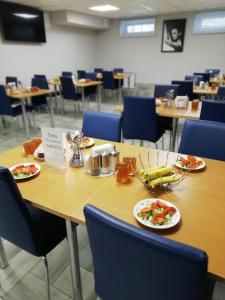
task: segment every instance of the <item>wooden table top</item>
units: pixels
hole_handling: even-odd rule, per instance
[[[156,106],[156,111],[157,115],[164,117],[180,118],[189,119],[196,119],[196,120],[200,118],[201,104],[201,102],[198,109],[196,110],[192,110],[191,103],[191,101],[189,101],[187,108],[175,108],[175,102],[173,99],[171,107],[165,107],[164,103],[160,103],[162,104]],[[115,107],[114,111],[122,113],[123,111],[123,106],[121,105]]]
[[[16,99],[20,100],[25,98],[37,96],[46,95],[53,93],[54,93],[54,91],[49,89],[39,89],[39,90],[35,92],[31,92],[31,91],[29,92],[23,91],[15,93],[7,93],[8,96],[14,99]]]
[[[64,218],[72,220],[80,224],[84,224],[83,208],[85,204],[90,203],[117,217],[134,225],[140,227],[133,216],[133,207],[139,201],[146,198],[155,197],[151,193],[147,191],[141,182],[133,176],[128,184],[118,184],[113,176],[101,178],[94,177],[84,173],[83,169],[79,169],[67,168],[63,171],[59,172],[49,169],[45,162],[39,163],[41,167],[41,172],[37,177],[25,182],[18,182],[19,188],[24,198],[29,200],[36,206]],[[179,225],[173,229],[164,231],[156,232],[162,235],[177,241],[202,249],[207,252],[209,259],[208,271],[220,280],[225,280],[225,260],[224,255],[225,251],[225,187],[224,183],[225,173],[225,162],[207,159],[205,159],[207,167],[204,171],[190,173],[187,178],[170,193],[164,194],[158,197],[171,202],[180,210],[181,216],[181,221]],[[126,156],[137,156],[140,152],[145,165],[147,158],[147,152],[150,152],[150,161],[151,165],[156,164],[157,156],[157,150],[124,144],[113,143],[121,153],[121,157]],[[22,147],[18,147],[0,154],[1,165],[8,167],[18,163],[29,162],[34,162],[33,158],[25,158],[22,152]],[[167,152],[159,151],[158,163],[166,163]],[[168,164],[172,164],[177,154],[169,153]],[[107,141],[95,140],[96,144],[104,143]]]
[[[81,82],[76,82],[78,81],[74,82],[74,85],[77,87],[83,88],[93,86],[97,86],[102,84],[102,82],[100,81],[91,81],[86,83],[85,81],[85,83]],[[52,84],[57,86],[61,86],[61,83],[59,79],[58,78],[54,78],[47,81],[49,82],[47,83]]]
[[[195,87],[193,88],[193,92],[194,94],[209,95],[216,95],[218,91],[218,87],[217,87],[213,89],[210,87],[209,87],[206,89],[201,88],[199,87]]]
[[[210,83],[216,83],[221,84],[225,84],[225,79],[221,78],[210,78]]]

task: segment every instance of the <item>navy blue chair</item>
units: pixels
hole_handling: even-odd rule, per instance
[[[44,259],[47,275],[47,290],[48,300],[50,297],[49,276],[48,269],[47,254],[55,248],[66,236],[66,228],[64,219],[53,215],[47,212],[41,210],[33,206],[23,198],[14,180],[10,171],[6,168],[0,166],[0,188],[1,192],[0,205],[0,237],[5,239],[33,255]]]
[[[97,86],[91,86],[86,88],[85,87],[84,93],[85,91],[85,96],[90,97],[88,96],[93,96],[97,97],[97,91]],[[96,81],[97,79],[97,74],[94,72],[86,72],[86,79],[91,79],[89,80]],[[97,99],[96,97],[96,102],[97,100]]]
[[[101,112],[85,112],[83,116],[83,121],[82,132],[83,132],[85,136],[96,138],[113,141],[116,142],[121,142],[121,115]]]
[[[96,294],[104,300],[148,300],[152,299],[159,300],[207,300],[211,299],[214,287],[214,283],[208,280],[207,275],[207,270],[208,258],[205,252],[196,248],[165,238],[157,234],[133,226],[106,213],[91,205],[86,205],[84,211],[91,250],[93,258],[95,285]]]
[[[225,124],[217,122],[208,121],[200,120],[196,121],[192,120],[186,120],[183,131],[179,148],[178,152],[180,153],[189,154],[212,159],[225,161],[225,142],[224,144],[225,136]]]
[[[200,118],[201,120],[205,120],[219,122],[225,123],[225,102],[216,101],[212,100],[207,100],[209,101],[202,101],[202,104]]]
[[[35,73],[34,78],[41,78],[42,80],[42,82],[40,84],[43,86],[40,88],[45,89],[49,89],[48,81],[46,75],[42,74],[36,74]]]
[[[170,84],[175,85],[179,85],[178,90],[178,96],[188,96],[190,100],[193,100],[195,97],[193,93],[193,81],[189,81],[183,80],[185,81],[178,80],[174,80],[170,82],[172,83]]]
[[[43,108],[47,110],[48,113],[48,105],[47,98],[44,94],[43,96],[37,96],[31,97],[31,101],[32,105],[31,106],[33,110],[37,110]],[[41,89],[48,89],[48,87],[46,87],[46,80],[44,78],[38,77],[34,77],[36,78],[32,78],[31,82],[31,86],[33,87],[37,87]]]
[[[91,79],[89,80],[96,81],[97,79],[97,74],[94,72],[86,72],[86,79]]]
[[[78,101],[82,98],[81,93],[78,93],[76,90],[74,83],[72,79],[72,77],[62,76],[61,78],[60,76],[61,87],[61,91],[63,98],[64,99],[68,100],[72,100],[74,103],[74,108],[76,112],[76,103],[78,103],[78,108],[79,110],[79,105]],[[63,112],[64,110],[64,104],[63,106]]]
[[[225,87],[224,86],[220,86],[219,88],[216,96],[218,100],[225,101]]]
[[[156,84],[155,86],[154,93],[154,97],[157,98],[161,97],[165,97],[167,92],[173,90],[174,92],[174,96],[175,98],[178,94],[179,85],[177,84],[171,85],[173,84],[169,85],[164,85]]]
[[[124,96],[124,107],[123,114],[122,127],[123,137],[126,139],[136,139],[141,140],[141,145],[144,140],[156,143],[164,133],[164,129],[161,126],[160,121],[157,116],[156,113],[155,98],[151,98],[132,96]]]
[[[73,76],[73,72],[67,71],[62,71],[61,75],[63,76],[61,77],[72,77]]]
[[[192,74],[195,75],[199,75],[203,77],[203,81],[205,82],[209,82],[210,78],[210,73],[199,72],[195,72],[195,73]]]
[[[120,73],[124,73],[124,68],[114,68],[113,71],[114,74]]]
[[[205,73],[209,73],[210,75],[210,77],[214,77],[220,74],[220,69],[207,69],[206,68]]]
[[[102,74],[104,70],[103,68],[94,68],[94,72],[97,73],[101,73]]]
[[[17,87],[18,85],[18,81],[17,77],[13,76],[6,76],[6,80],[5,81],[6,85],[9,83],[14,82]]]
[[[77,70],[77,76],[78,80],[81,79],[86,79],[87,78],[86,73],[86,71],[84,70]]]
[[[11,100],[11,98],[7,96],[5,89],[6,88],[2,85],[0,85],[0,115],[3,116],[11,116],[13,119],[15,126],[15,132],[17,128],[16,123],[17,117],[21,116],[24,124],[25,124],[24,121],[25,123],[23,116],[21,103],[19,101],[15,102]],[[30,113],[32,112],[32,109],[28,106],[26,106],[26,111]],[[30,121],[28,117],[29,123]]]
[[[186,81],[193,81],[193,83],[196,83],[194,84],[199,85],[201,80],[202,81],[203,81],[203,77],[200,75],[186,75],[184,79]]]
[[[118,85],[116,83],[113,77],[113,72],[111,71],[103,71],[103,89],[108,90],[114,90],[114,91],[118,89]]]

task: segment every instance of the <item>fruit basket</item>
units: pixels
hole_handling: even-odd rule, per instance
[[[187,176],[189,170],[176,170],[168,164],[170,152],[167,152],[166,159],[164,162],[159,164],[159,150],[157,153],[156,159],[154,163],[150,163],[149,156],[150,156],[148,151],[148,158],[146,163],[139,153],[140,169],[138,166],[138,170],[136,174],[137,177],[151,193],[159,194],[169,192],[176,186],[182,182]]]

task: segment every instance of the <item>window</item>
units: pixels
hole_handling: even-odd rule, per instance
[[[208,33],[216,33],[225,32],[225,11],[218,11],[216,12],[209,12],[201,13],[197,14],[195,18],[193,31],[195,34]]]
[[[125,20],[120,22],[120,36],[123,37],[143,37],[154,36],[155,34],[155,18],[144,18],[146,19],[141,19]]]

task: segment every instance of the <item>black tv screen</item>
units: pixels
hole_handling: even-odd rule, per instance
[[[44,22],[43,12],[39,10],[32,7],[6,2],[0,2],[0,15],[2,31],[5,40],[10,41],[33,42],[42,43],[46,43],[46,38]]]

